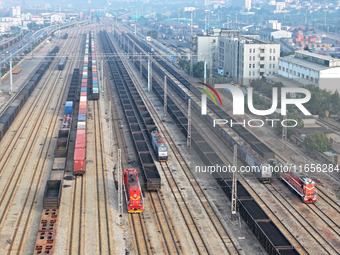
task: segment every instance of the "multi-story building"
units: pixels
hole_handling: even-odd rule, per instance
[[[325,89],[333,92],[337,89],[340,93],[340,59],[336,59],[331,57],[317,54],[306,51],[296,51],[295,55],[279,58],[279,67],[278,74],[284,77],[296,80],[297,81],[302,84],[313,84],[317,86],[321,89]]]
[[[232,4],[233,7],[241,7],[239,8],[250,10],[251,8],[251,0],[232,0],[231,4]]]
[[[280,54],[280,44],[272,43],[244,36],[230,34],[230,37],[223,37],[219,38],[218,59],[219,73],[234,78],[237,83],[248,86],[251,79],[257,79],[263,77],[263,76],[277,73],[278,69],[278,61]]]
[[[217,70],[218,66],[218,43],[219,39],[223,37],[227,37],[231,34],[239,34],[239,31],[233,30],[217,29],[213,29],[214,33],[211,35],[197,35],[192,38],[192,50],[194,54],[193,60],[198,61],[207,61],[207,65],[209,69]]]
[[[6,22],[0,22],[0,35],[8,34],[11,30],[11,28],[10,23]]]
[[[196,61],[207,61],[207,65],[209,69],[213,68],[213,70],[217,69],[217,59],[218,37],[220,36],[214,35],[202,36],[198,35],[198,36],[193,37],[192,43],[192,48],[194,55],[193,59]]]
[[[21,7],[19,6],[15,6],[17,7],[12,7],[12,17],[20,17],[21,15]]]

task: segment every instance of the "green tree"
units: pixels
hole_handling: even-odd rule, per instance
[[[196,63],[193,65],[193,76],[197,78],[203,78],[204,76],[204,63],[205,62],[201,61]],[[207,77],[209,77],[209,71],[207,68]]]
[[[184,59],[178,61],[180,62],[178,63],[180,67],[188,72],[190,71],[190,62],[187,60],[182,60]]]
[[[308,136],[307,135],[306,142],[307,148],[311,150],[315,150],[319,152],[323,152],[327,151],[331,149],[331,144],[324,133],[316,132],[312,134]]]
[[[340,112],[340,96],[337,90],[336,90],[334,94],[331,95],[331,100],[330,98],[331,105],[331,109],[332,113],[337,114],[339,114]]]

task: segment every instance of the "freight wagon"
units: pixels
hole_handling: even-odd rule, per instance
[[[159,190],[161,186],[160,176],[151,154],[137,118],[139,116],[148,133],[155,129],[155,125],[144,103],[130,79],[128,74],[123,64],[120,60],[108,62],[112,76],[115,81],[119,95],[120,100],[122,104],[132,137],[135,149],[141,164],[142,171],[141,171],[145,180],[145,187],[147,191]],[[106,32],[100,32],[101,40],[103,44],[104,53],[116,53],[115,49],[111,45]],[[133,110],[133,104],[136,110]],[[127,93],[129,93],[129,97]]]
[[[58,209],[60,204],[60,200],[62,188],[61,187],[62,181],[60,180],[48,180],[46,186],[43,199],[43,207],[44,209],[49,208],[54,209]]]
[[[241,215],[260,242],[269,254],[273,255],[284,254],[290,254],[292,255],[299,254],[277,227],[269,218],[262,209],[253,199],[241,183],[238,182],[238,201],[237,201],[239,209]],[[223,162],[207,143],[199,133],[192,126],[192,141],[194,149],[199,152],[199,154],[203,162],[208,165],[223,164]],[[179,109],[169,96],[167,99],[168,105],[168,111],[184,135],[187,135],[187,120],[184,114]],[[232,182],[230,174],[226,173],[214,173],[214,177],[220,186],[229,198],[231,198],[231,184]],[[163,96],[164,92],[163,90],[156,80],[153,79],[153,90],[161,102],[164,102]],[[147,69],[143,66],[142,71],[143,78],[147,79]],[[135,64],[138,69],[140,63],[136,60]],[[231,140],[230,143],[236,143],[236,140]],[[131,37],[134,38],[133,34]]]
[[[0,140],[1,140],[18,114],[28,98],[39,82],[41,78],[47,69],[50,65],[52,61],[50,58],[45,58],[44,60],[36,71],[31,77],[30,79],[24,86],[17,95],[16,98],[9,106],[0,117]]]

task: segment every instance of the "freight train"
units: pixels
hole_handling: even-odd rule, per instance
[[[92,65],[92,99],[94,100],[98,100],[99,98],[99,90],[98,77],[97,68],[96,55],[94,37],[94,33],[92,30],[91,35],[91,49],[92,59],[91,57]]]
[[[263,210],[256,202],[239,181],[238,184],[238,196],[238,206],[240,214],[258,239],[269,254],[273,255],[284,254],[299,254],[289,241],[280,231]],[[191,132],[192,140],[192,145],[199,155],[205,165],[225,164],[223,162],[194,127],[193,126]],[[185,137],[187,135],[188,121],[186,117],[169,96],[167,98],[167,108],[169,115],[173,118],[179,129]],[[220,173],[214,172],[213,176],[229,198],[231,198],[231,190],[232,176],[228,173]],[[153,78],[152,83],[153,83],[152,90],[161,102],[164,102],[164,91],[158,81]],[[145,79],[147,79],[147,70],[143,65],[142,70],[142,74]],[[141,65],[139,60],[134,62],[137,68]],[[133,41],[141,44],[132,34]],[[115,33],[115,39],[119,40],[117,33]],[[135,50],[140,51],[136,46]],[[142,46],[147,47],[147,45]]]
[[[87,104],[88,96],[87,98],[88,76],[88,63],[89,55],[90,37],[90,33],[86,34],[85,46],[85,50],[84,61],[82,71],[82,77],[81,88],[80,92],[78,92],[80,96],[78,112],[78,118],[77,127],[75,148],[74,155],[74,162],[73,175],[83,175],[86,171],[86,134],[87,126],[86,128],[87,110]]]
[[[128,209],[128,213],[142,213],[143,211],[143,201],[142,192],[138,177],[138,173],[136,169],[132,168],[128,168],[124,170],[123,174],[124,188],[126,201]]]
[[[32,75],[30,79],[18,93],[15,99],[3,113],[0,117],[0,141],[7,131],[29,97],[50,65],[53,59],[52,59],[47,56],[40,65],[36,72]],[[60,49],[55,47],[49,54],[54,54]]]
[[[281,180],[285,183],[301,198],[304,203],[315,203],[316,201],[316,194],[317,194],[315,186],[315,182],[313,181],[309,178],[305,176],[300,172],[297,172],[294,168],[289,171],[288,171],[281,174]]]
[[[153,130],[150,135],[151,135],[151,139],[153,148],[155,152],[156,156],[159,161],[166,161],[168,158],[168,147],[165,142],[164,139],[158,131],[159,130]]]
[[[150,134],[156,127],[156,126],[142,99],[130,78],[128,73],[122,61],[119,58],[114,61],[109,59],[108,63],[110,72],[117,88],[118,93],[126,118],[135,148],[138,158],[140,162],[143,176],[145,180],[145,188],[149,191],[159,190],[161,187],[161,181],[159,173],[151,153],[147,142],[142,130],[144,127],[150,139]],[[104,31],[99,33],[103,48],[104,53],[107,54],[117,53],[110,40],[106,31]],[[140,118],[140,122],[138,121],[138,117]]]

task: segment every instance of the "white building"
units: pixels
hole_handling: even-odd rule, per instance
[[[278,69],[278,61],[280,54],[280,44],[272,43],[259,40],[256,39],[238,35],[227,38],[220,37],[219,41],[218,58],[218,64],[219,70],[223,70],[224,75],[234,78],[237,83],[244,85],[249,85],[249,81],[252,79],[257,79],[263,77],[263,76],[277,73]]]
[[[277,21],[279,20],[268,20],[267,24],[267,28],[270,28],[276,30],[281,30],[281,23]]]
[[[292,32],[287,31],[283,30],[277,30],[269,28],[266,28],[259,31],[260,38],[263,40],[272,41],[273,41],[277,39],[285,38],[287,39],[292,38]]]
[[[317,85],[321,89],[325,89],[334,92],[337,90],[340,92],[340,59],[336,59],[331,57],[308,52],[309,51],[297,51],[294,56],[290,56],[279,58],[279,67],[278,74],[284,77],[296,80],[297,81],[302,84],[313,84]]]
[[[19,6],[15,6],[17,7],[12,7],[12,17],[20,17],[21,15],[21,7]]]
[[[11,28],[10,23],[6,22],[0,22],[0,35],[8,34],[10,32]]]
[[[203,36],[198,35],[198,36],[193,37],[192,43],[193,42],[192,48],[195,56],[192,58],[196,61],[207,61],[207,65],[209,69],[213,68],[213,70],[217,69],[217,59],[218,37],[220,36],[215,35],[211,35]]]
[[[60,14],[55,14],[51,15],[51,23],[59,23],[63,22],[64,18],[64,15]]]
[[[239,8],[250,10],[251,8],[251,0],[232,0],[232,6],[235,7],[241,7]]]
[[[1,20],[3,22],[8,22],[10,26],[21,26],[22,24],[22,22],[21,17],[2,17]]]
[[[42,15],[32,15],[31,20],[37,24],[44,24],[44,19]]]

